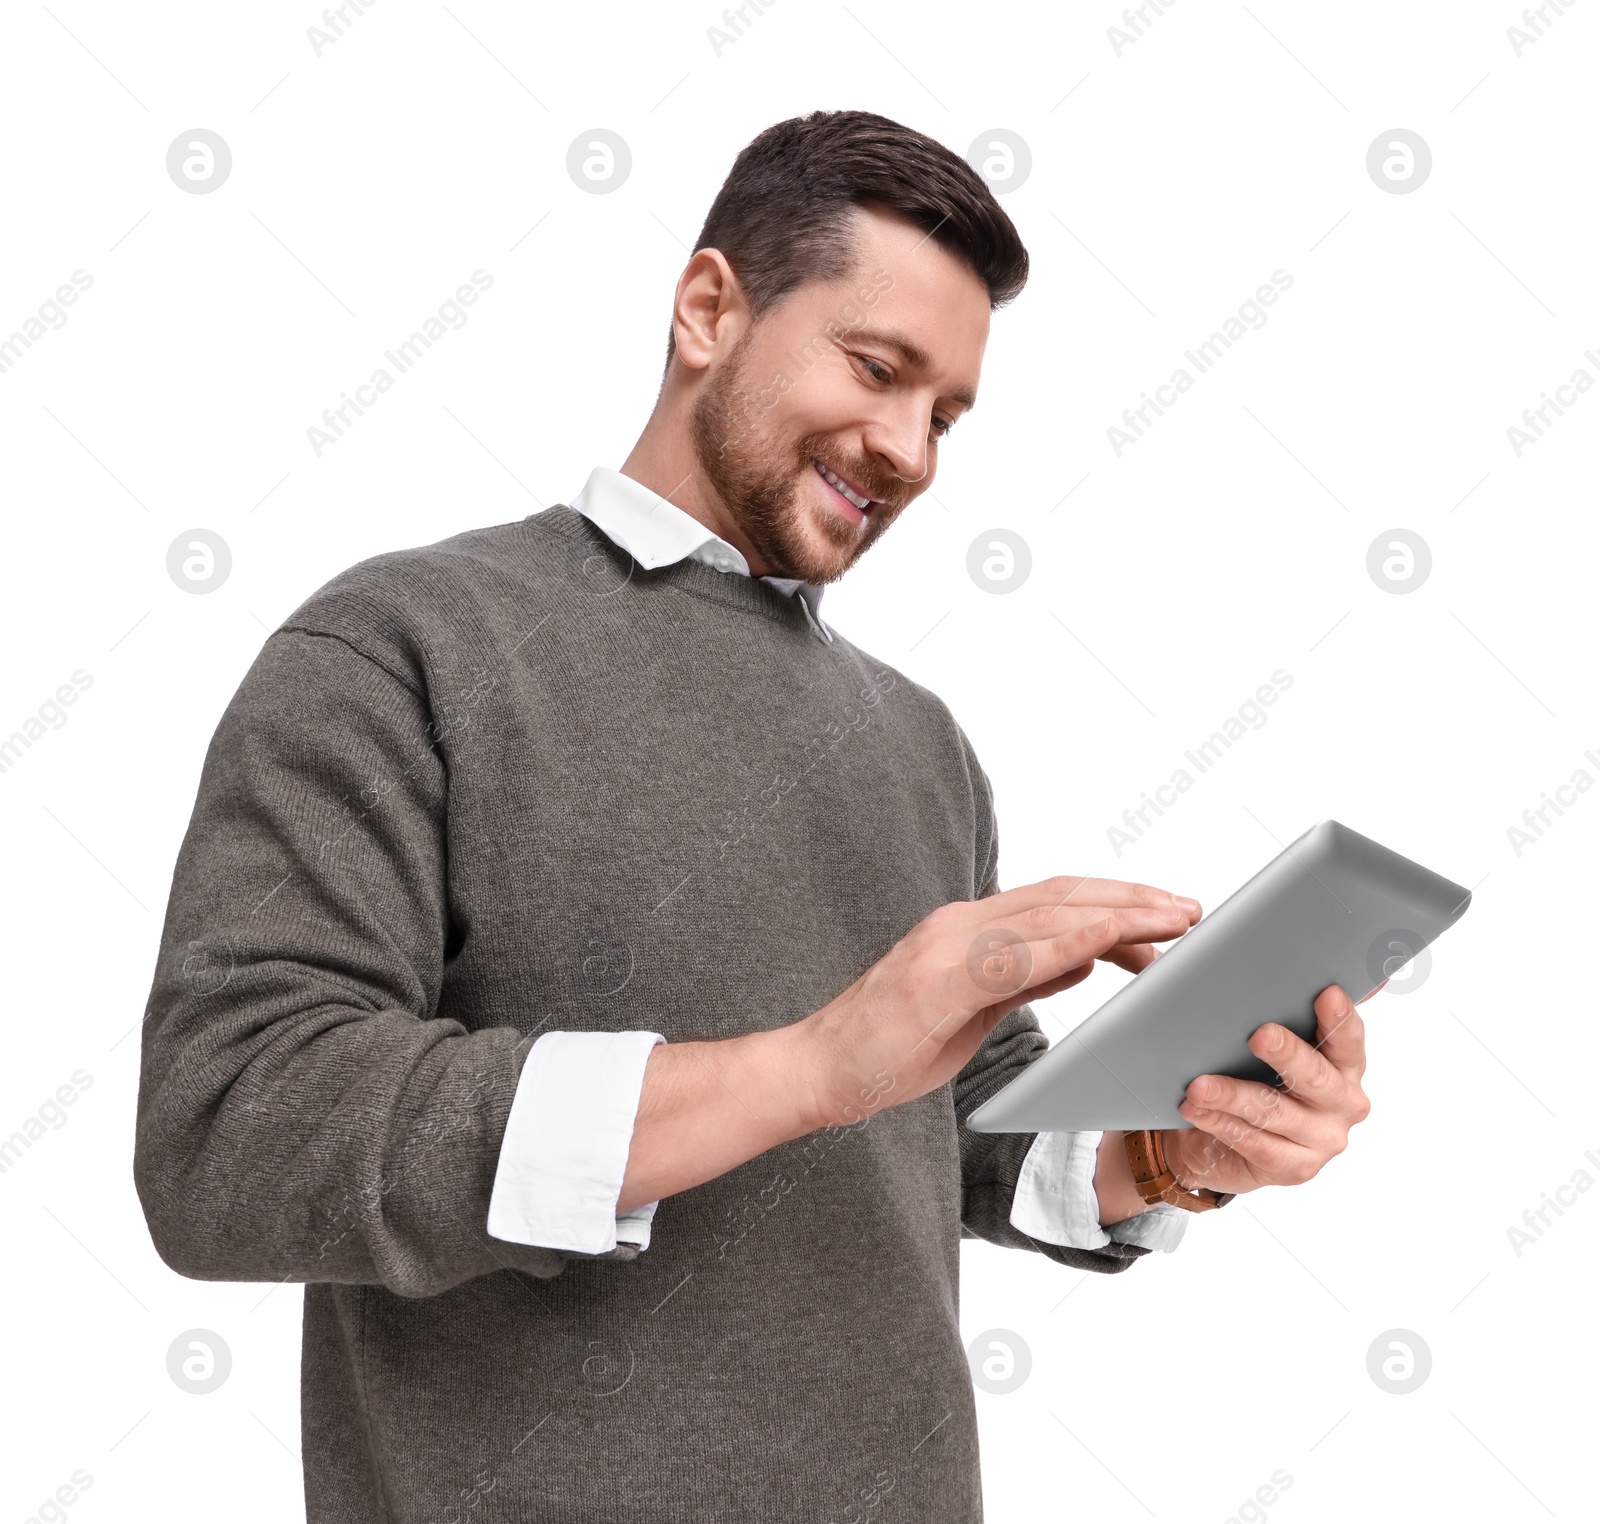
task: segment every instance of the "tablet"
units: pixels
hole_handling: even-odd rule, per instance
[[[1316,1042],[1315,996],[1334,983],[1359,1002],[1402,968],[1467,910],[1471,892],[1332,819],[1315,825],[1174,943],[1090,1016],[969,1116],[965,1125],[979,1133],[1191,1127],[1177,1110],[1192,1079],[1211,1072],[1281,1086],[1279,1076],[1248,1049],[1247,1038],[1263,1023],[1276,1020],[1309,1042]]]

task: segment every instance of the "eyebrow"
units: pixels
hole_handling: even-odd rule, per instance
[[[933,368],[931,358],[926,351],[905,335],[897,331],[872,328],[850,330],[849,337],[853,340],[873,343],[896,350],[906,364],[918,369],[929,370]],[[968,388],[960,388],[945,395],[968,412],[976,406],[976,394]]]

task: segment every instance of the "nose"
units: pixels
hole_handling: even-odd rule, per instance
[[[928,472],[928,435],[932,416],[908,400],[906,404],[896,409],[893,415],[874,421],[866,430],[863,437],[864,447],[888,463],[897,476],[909,483],[920,482]]]

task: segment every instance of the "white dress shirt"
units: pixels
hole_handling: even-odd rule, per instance
[[[539,1037],[528,1054],[515,1091],[491,1193],[487,1231],[501,1240],[585,1253],[603,1253],[628,1240],[646,1249],[657,1202],[616,1213],[648,1055],[663,1036],[646,1030],[617,1032],[548,1032]],[[1095,1250],[1115,1239],[1170,1253],[1181,1241],[1189,1214],[1167,1204],[1103,1228],[1093,1178],[1101,1132],[1040,1132],[1023,1161],[1010,1215],[1012,1225],[1037,1240]],[[649,488],[617,471],[597,466],[571,505],[648,570],[690,557],[727,574],[751,575],[743,553]],[[797,579],[768,576],[762,579],[798,601],[825,640],[834,639],[819,613],[822,586]]]

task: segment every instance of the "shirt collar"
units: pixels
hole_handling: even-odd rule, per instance
[[[586,518],[648,570],[691,558],[724,573],[750,576],[749,564],[741,552],[693,517],[636,480],[616,470],[600,466],[593,468],[582,490],[567,504]],[[767,575],[760,578],[788,596],[799,595],[805,609],[827,639],[833,638],[817,611],[824,587],[804,580]]]

